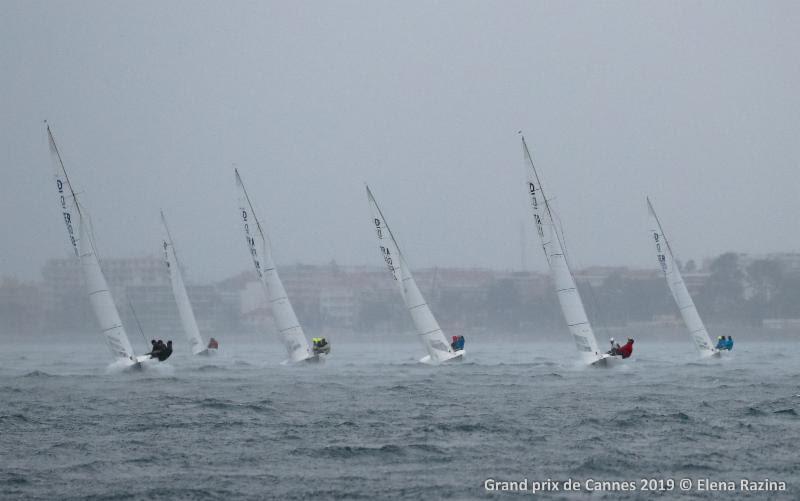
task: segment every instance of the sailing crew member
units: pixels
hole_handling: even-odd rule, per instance
[[[717,344],[715,348],[718,350],[722,350],[726,349],[726,344],[727,344],[724,336],[720,336],[719,335]]]
[[[210,349],[218,349],[218,342],[215,338],[211,337],[208,344],[207,348]]]
[[[452,340],[451,347],[454,351],[459,351],[464,349],[465,341],[465,340],[464,336],[452,336]]]
[[[611,349],[606,353],[613,356],[620,354],[619,353],[620,346],[619,343],[616,343],[614,338],[612,337],[610,340]]]
[[[726,341],[725,339],[725,349],[729,351],[732,350],[734,342],[731,336],[728,336]]]
[[[164,348],[158,352],[157,357],[160,362],[162,362],[169,358],[173,351],[172,345],[172,341],[169,340]]]
[[[632,338],[628,338],[627,343],[619,348],[616,352],[624,359],[629,358],[632,354],[634,341]]]
[[[313,350],[314,354],[328,353],[330,352],[330,348],[326,339],[324,337],[320,338],[312,338]]]
[[[157,341],[154,339],[152,339],[151,342],[151,352],[146,353],[145,355],[151,355],[156,351],[157,345]]]
[[[159,339],[155,344],[152,350],[149,354],[152,358],[159,358],[166,347],[163,342],[164,341]]]

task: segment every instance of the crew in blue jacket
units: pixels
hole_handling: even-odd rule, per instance
[[[720,336],[719,335],[717,344],[715,348],[718,350],[722,350],[726,349],[727,342],[726,341],[724,336]]]
[[[463,350],[464,348],[465,341],[464,336],[452,336],[452,339],[451,348],[455,351]]]
[[[725,340],[725,349],[729,351],[732,350],[734,342],[731,336],[728,336],[727,340]]]

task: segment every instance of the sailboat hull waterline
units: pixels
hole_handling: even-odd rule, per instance
[[[120,359],[111,363],[108,367],[108,371],[113,372],[120,371],[125,372],[129,372],[145,370],[149,367],[154,367],[160,363],[157,358],[152,358],[148,355],[141,355],[131,358],[133,359]]]
[[[454,352],[453,352],[451,357],[445,358],[441,358],[438,360],[432,360],[430,355],[428,355],[419,360],[419,362],[428,365],[438,365],[445,364],[463,362],[465,355],[465,350],[459,350]]]
[[[624,359],[619,356],[613,356],[609,354],[603,354],[600,358],[593,362],[589,364],[591,368],[592,367],[603,368],[608,368],[616,366],[623,363]]]

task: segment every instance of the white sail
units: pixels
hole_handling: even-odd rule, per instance
[[[367,195],[373,218],[372,222],[378,238],[379,249],[390,273],[397,283],[403,299],[419,336],[429,355],[432,362],[440,362],[453,358],[454,353],[416,283],[393,235],[373,195],[367,185]]]
[[[670,246],[664,233],[659,220],[648,197],[647,199],[648,210],[651,226],[651,234],[653,238],[658,262],[660,267],[664,273],[668,286],[677,305],[694,344],[701,356],[712,356],[716,351],[708,333],[703,323],[677,266]]]
[[[62,216],[66,225],[70,241],[76,254],[80,259],[84,279],[91,304],[101,330],[105,337],[114,358],[129,360],[134,354],[100,265],[93,239],[88,212],[79,203],[69,180],[49,126],[47,126],[49,146],[55,169],[55,176]]]
[[[239,190],[240,213],[247,243],[256,271],[271,305],[273,317],[280,336],[292,362],[296,362],[308,359],[311,355],[307,340],[278,274],[272,255],[270,243],[255,215],[253,208],[239,173],[235,170],[237,186]]]
[[[163,212],[161,212],[161,218],[164,234],[163,244],[165,263],[169,273],[173,293],[177,306],[181,322],[188,339],[192,353],[196,355],[206,350],[206,347],[200,334],[192,307],[188,296],[172,238]]]
[[[550,268],[558,299],[565,319],[579,352],[587,363],[592,363],[602,358],[603,354],[599,351],[596,339],[588,319],[565,254],[562,239],[555,224],[551,207],[545,195],[526,143],[523,136],[522,142],[527,180],[527,190],[530,197],[535,224]]]

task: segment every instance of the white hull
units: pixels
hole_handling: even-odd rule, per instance
[[[206,348],[194,354],[196,356],[204,356],[208,357],[212,356],[216,356],[218,349]]]
[[[108,368],[114,370],[130,371],[141,370],[149,366],[152,366],[160,362],[156,359],[152,358],[148,355],[141,355],[127,359],[119,359],[109,365]]]
[[[325,362],[327,356],[323,354],[317,355],[311,355],[305,358],[298,360],[287,359],[282,362],[281,365],[288,365],[311,364],[320,364]]]
[[[426,356],[419,360],[419,362],[428,365],[438,365],[446,363],[457,362],[463,361],[465,354],[465,350],[459,350],[452,353],[451,356],[443,360],[435,361],[431,359],[430,355]]]
[[[600,367],[607,368],[614,367],[623,363],[624,359],[620,356],[613,356],[608,354],[604,354],[600,358],[593,362],[588,365],[591,367]]]

